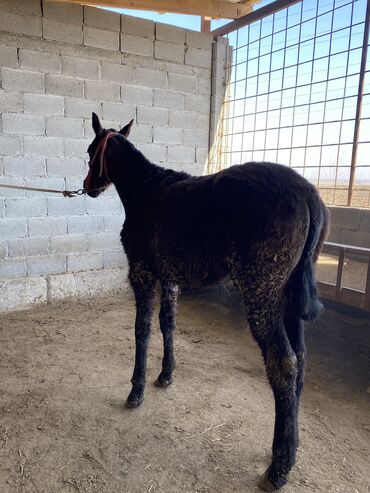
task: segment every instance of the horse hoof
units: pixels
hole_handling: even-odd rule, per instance
[[[268,479],[268,469],[261,477],[258,482],[258,487],[264,491],[268,491],[269,492],[274,491],[278,488]]]
[[[129,397],[126,402],[126,408],[132,409],[137,408],[141,405],[144,399],[144,397],[142,396],[140,397]]]
[[[172,384],[173,380],[173,377],[167,378],[159,376],[155,381],[154,384],[156,387],[165,388]]]

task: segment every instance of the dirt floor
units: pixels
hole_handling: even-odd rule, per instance
[[[269,463],[273,428],[273,402],[259,353],[247,330],[243,314],[202,299],[192,299],[186,296],[180,300],[176,341],[177,367],[174,384],[164,391],[152,385],[160,369],[162,343],[156,318],[150,348],[146,397],[141,409],[129,410],[123,406],[129,391],[134,352],[134,305],[130,294],[107,299],[51,305],[3,315],[0,320],[0,493],[35,492],[174,493],[193,492],[203,493],[256,492],[256,480]],[[317,364],[312,355],[307,375],[300,416],[300,445],[297,463],[285,492],[362,493],[370,491],[369,463],[370,451],[370,431],[369,394],[355,392],[343,382],[332,380],[330,368]]]

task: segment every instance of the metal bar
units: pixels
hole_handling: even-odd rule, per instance
[[[341,298],[342,282],[344,264],[345,249],[341,248],[339,253],[338,264],[337,273],[336,286],[335,299],[339,302]]]
[[[367,275],[365,292],[364,299],[363,307],[366,309],[370,310],[370,255],[368,258],[368,264]]]
[[[351,167],[347,202],[347,206],[351,206],[352,202],[353,190],[354,185],[357,156],[358,146],[358,141],[361,117],[364,88],[364,83],[368,49],[369,30],[370,20],[370,3],[368,0],[367,4],[365,20],[363,41],[362,48],[362,53],[357,100],[356,113],[354,132],[352,153],[351,162]]]
[[[301,1],[302,0],[275,0],[275,1],[263,7],[258,9],[235,20],[219,28],[210,32],[216,37],[226,35],[235,30],[248,25],[269,15],[277,12]]]

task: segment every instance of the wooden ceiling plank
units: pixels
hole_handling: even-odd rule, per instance
[[[51,0],[57,2],[84,4],[95,6],[119,8],[156,11],[157,12],[166,12],[197,15],[214,18],[218,18],[235,19],[247,14],[252,11],[254,0],[249,0],[245,3],[232,3],[225,0],[182,0],[181,2],[177,0]]]

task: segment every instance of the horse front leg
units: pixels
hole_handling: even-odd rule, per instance
[[[135,408],[141,405],[144,398],[144,394],[146,374],[147,350],[151,327],[151,320],[153,312],[155,285],[155,278],[145,268],[137,264],[134,268],[130,269],[129,278],[134,291],[136,303],[135,338],[136,349],[135,350],[135,364],[132,379],[132,389],[127,399],[126,405],[130,408]]]
[[[162,362],[162,370],[155,382],[156,386],[165,388],[171,384],[173,380],[172,373],[176,365],[173,350],[173,333],[176,327],[176,308],[178,292],[178,286],[172,282],[162,282],[161,304],[159,316],[160,327],[163,337],[164,354]]]

